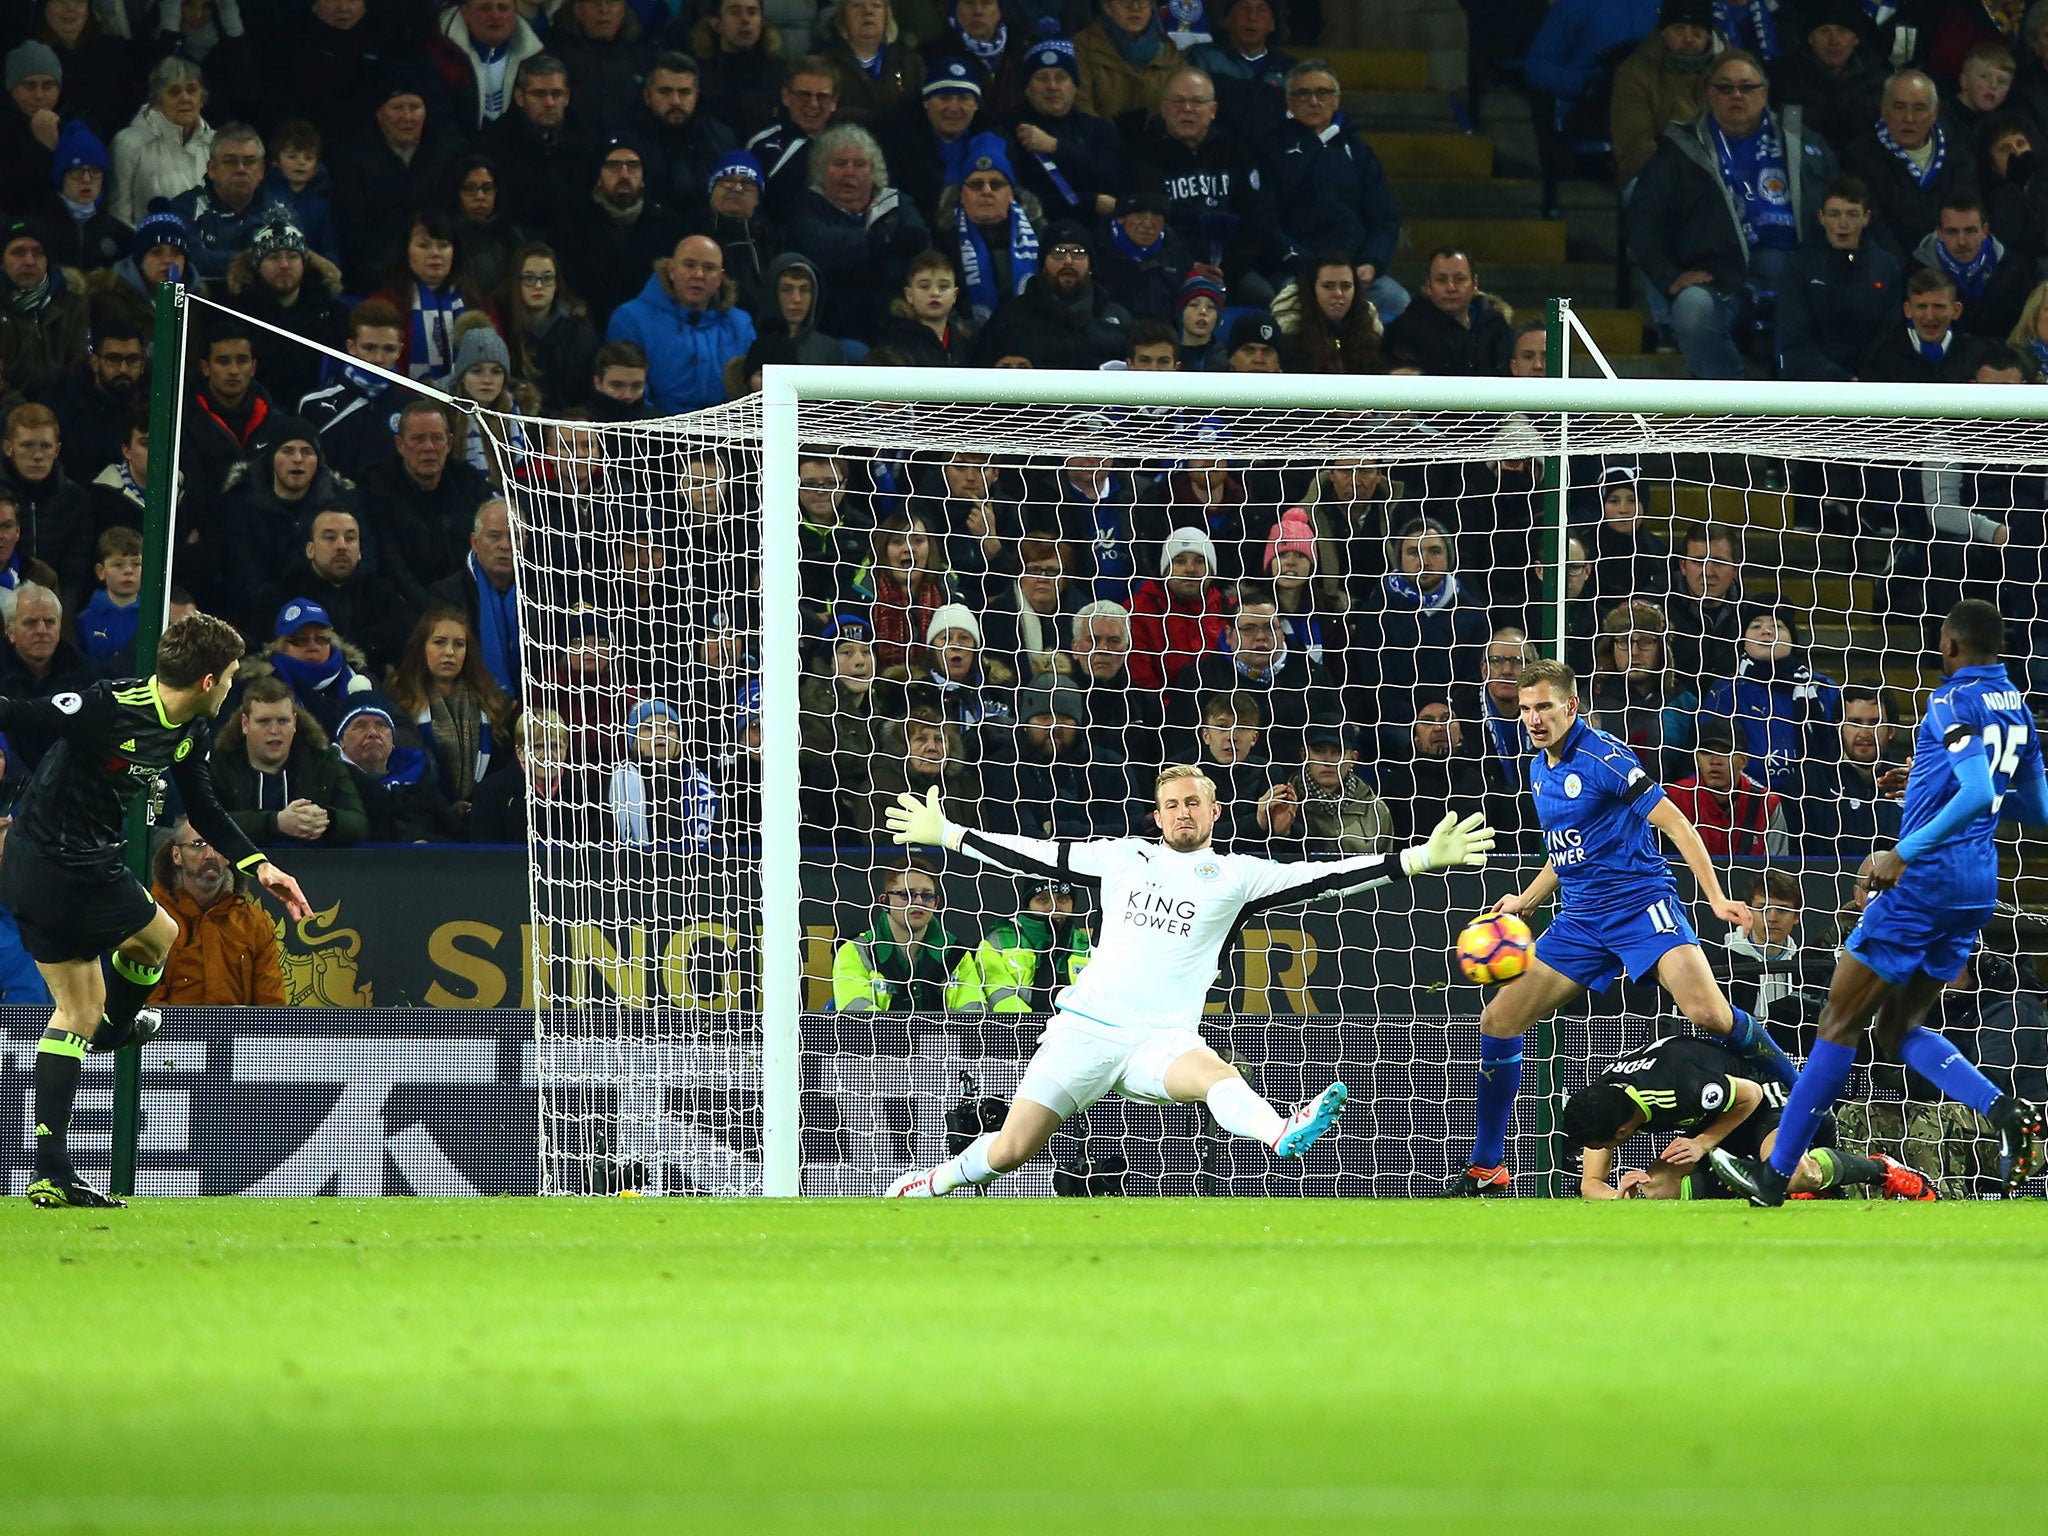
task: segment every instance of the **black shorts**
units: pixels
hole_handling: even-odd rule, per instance
[[[152,895],[128,871],[88,871],[53,862],[18,834],[9,838],[0,865],[0,901],[16,918],[24,947],[35,961],[52,964],[99,958],[150,924],[158,907]]]
[[[1782,1112],[1778,1107],[1761,1107],[1732,1132],[1722,1145],[1733,1156],[1762,1159],[1763,1143],[1779,1126]],[[1689,1175],[1692,1199],[1716,1199],[1733,1197],[1734,1193],[1707,1167],[1701,1167]],[[1830,1114],[1822,1118],[1812,1143],[1816,1147],[1833,1147],[1837,1141],[1834,1117]]]

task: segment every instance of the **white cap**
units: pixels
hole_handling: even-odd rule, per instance
[[[937,636],[950,629],[958,628],[971,633],[978,648],[982,641],[982,630],[977,617],[966,605],[958,603],[950,603],[941,606],[934,611],[928,624],[925,639],[927,646],[937,644]]]
[[[1180,527],[1169,534],[1162,546],[1160,572],[1162,576],[1170,575],[1174,559],[1179,553],[1190,552],[1200,554],[1206,560],[1206,574],[1212,578],[1218,573],[1218,560],[1213,542],[1205,532],[1196,527]]]

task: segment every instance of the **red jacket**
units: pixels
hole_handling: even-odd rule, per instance
[[[1781,798],[1744,774],[1729,797],[1705,788],[1695,776],[1667,786],[1666,794],[1696,827],[1708,852],[1717,857],[1752,857],[1766,854],[1765,835],[1780,810]]]
[[[1134,597],[1131,610],[1131,651],[1127,662],[1131,678],[1139,686],[1161,691],[1176,682],[1180,675],[1199,655],[1218,648],[1228,623],[1224,596],[1215,582],[1206,583],[1200,607],[1182,605],[1170,599],[1163,578],[1143,583]]]

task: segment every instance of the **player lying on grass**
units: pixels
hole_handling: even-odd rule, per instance
[[[37,1207],[118,1207],[124,1203],[86,1185],[70,1163],[67,1136],[85,1055],[143,1043],[160,1029],[160,1016],[142,1007],[161,975],[179,926],[127,869],[125,822],[129,806],[147,791],[160,802],[160,779],[175,781],[193,829],[281,900],[295,920],[311,913],[299,885],[258,851],[219,805],[209,774],[210,723],[228,696],[245,647],[239,633],[220,619],[195,614],[171,626],[162,634],[154,677],[105,682],[45,699],[0,699],[0,732],[49,743],[17,808],[0,867],[0,902],[16,915],[23,943],[48,985],[56,1007],[36,1053],[33,1074],[35,1127],[34,1176],[26,1195]]]
[[[1569,1144],[1585,1148],[1580,1189],[1583,1198],[1703,1199],[1723,1196],[1722,1185],[1708,1170],[1707,1160],[1717,1149],[1736,1155],[1768,1155],[1773,1145],[1786,1092],[1782,1084],[1756,1082],[1738,1059],[1717,1043],[1691,1037],[1669,1037],[1614,1063],[1565,1102],[1560,1124]],[[1813,1149],[1800,1162],[1791,1187],[1795,1193],[1821,1194],[1852,1184],[1873,1185],[1901,1199],[1935,1200],[1935,1186],[1915,1171],[1884,1156],[1866,1156],[1831,1147]],[[1615,1149],[1639,1135],[1677,1133],[1648,1171],[1630,1170],[1611,1183]]]
[[[1526,667],[1519,677],[1520,720],[1535,751],[1530,764],[1533,795],[1549,858],[1525,890],[1497,901],[1491,910],[1529,916],[1560,890],[1565,904],[1537,941],[1527,970],[1494,995],[1482,1010],[1476,1139],[1468,1166],[1446,1182],[1445,1195],[1503,1195],[1509,1187],[1504,1141],[1522,1073],[1522,1037],[1537,1021],[1586,991],[1605,991],[1623,971],[1638,983],[1654,976],[1694,1027],[1727,1039],[1735,1053],[1760,1072],[1790,1084],[1797,1070],[1754,1017],[1730,1005],[1713,976],[1654,832],[1662,834],[1684,858],[1717,918],[1745,928],[1752,919],[1749,907],[1726,896],[1699,834],[1621,740],[1589,727],[1579,716],[1576,675],[1567,664],[1549,659]]]
[[[1111,1093],[1147,1103],[1206,1103],[1218,1124],[1234,1134],[1262,1142],[1282,1157],[1299,1157],[1332,1126],[1343,1109],[1348,1090],[1338,1081],[1283,1118],[1196,1031],[1212,981],[1244,922],[1266,911],[1372,888],[1421,872],[1483,866],[1495,836],[1479,816],[1443,818],[1426,842],[1399,853],[1287,864],[1214,851],[1210,839],[1221,812],[1213,782],[1196,767],[1164,768],[1156,782],[1154,819],[1161,839],[1045,840],[968,831],[945,820],[936,787],[924,801],[905,793],[886,815],[896,843],[942,846],[1019,874],[1038,874],[1092,887],[1100,894],[1101,929],[1090,965],[1055,998],[1055,1009],[1000,1130],[980,1136],[956,1158],[895,1180],[890,1196],[939,1196],[966,1184],[984,1184],[1025,1164],[1045,1146],[1061,1123]]]
[[[1958,978],[1995,906],[1998,874],[1997,823],[2009,797],[2020,821],[2048,825],[2048,782],[2033,717],[2002,662],[2004,619],[1988,602],[1959,603],[1945,619],[1938,642],[1945,682],[1932,693],[1917,733],[1897,848],[1873,855],[1869,884],[1873,894],[1843,946],[1818,1026],[1818,1040],[1789,1097],[1776,1144],[1767,1159],[1718,1157],[1713,1166],[1719,1177],[1759,1206],[1781,1205],[1815,1129],[1845,1087],[1858,1043],[1874,1022],[1881,1045],[1920,1076],[1987,1119],[1999,1135],[2004,1186],[2011,1194],[2042,1167],[2043,1109],[2002,1092],[1941,1035],[1921,1023],[1948,983]]]

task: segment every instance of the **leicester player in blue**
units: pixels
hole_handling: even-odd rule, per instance
[[[1753,1017],[1730,1004],[1713,977],[1655,833],[1677,848],[1717,916],[1738,927],[1751,921],[1749,908],[1725,895],[1699,833],[1623,743],[1579,720],[1576,675],[1566,663],[1547,659],[1528,666],[1519,676],[1520,719],[1536,752],[1531,761],[1532,790],[1549,855],[1543,868],[1523,891],[1496,902],[1491,911],[1529,915],[1560,891],[1564,905],[1537,942],[1527,971],[1492,996],[1481,1014],[1481,1054],[1477,1086],[1477,1133],[1470,1164],[1445,1184],[1446,1196],[1488,1196],[1506,1193],[1505,1138],[1522,1071],[1522,1036],[1543,1017],[1584,992],[1606,990],[1624,971],[1635,981],[1655,977],[1690,1023],[1716,1036],[1759,1071],[1790,1085],[1797,1070]]]
[[[1999,1133],[2005,1189],[2013,1192],[2042,1167],[2043,1110],[2002,1092],[1943,1037],[1921,1023],[1946,986],[1961,973],[1996,902],[1998,856],[1993,837],[2002,811],[2032,825],[2048,824],[2048,785],[2035,722],[2002,662],[2003,621],[1995,606],[1974,600],[1958,604],[1945,619],[1938,642],[1945,682],[1933,692],[1918,731],[1897,848],[1873,855],[1870,877],[1873,895],[1839,957],[1812,1052],[1787,1101],[1768,1162],[1716,1154],[1712,1166],[1723,1182],[1763,1207],[1783,1204],[1790,1176],[1820,1122],[1846,1085],[1859,1041],[1874,1022],[1881,1044],[1921,1077],[1986,1118]]]

